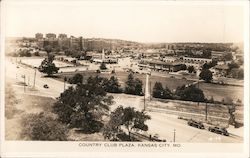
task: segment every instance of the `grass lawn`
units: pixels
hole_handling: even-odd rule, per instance
[[[153,85],[154,87],[155,82],[161,82],[165,88],[165,86],[169,86],[167,87],[172,90],[177,88],[179,86],[186,84],[192,83],[193,81],[188,80],[184,79],[180,79],[164,77],[154,76],[150,76],[149,78],[149,82],[151,82],[151,92],[153,89]],[[93,76],[99,75],[101,77],[109,78],[114,75],[115,76],[117,77],[122,87],[124,87],[129,73],[127,72],[117,72],[114,74],[106,73],[102,73],[98,74],[94,71],[86,71],[82,72],[77,72],[81,74],[82,74],[84,78],[84,83],[88,77]],[[69,77],[75,76],[73,75],[77,73],[76,72],[70,73],[57,74],[58,78],[54,78],[63,82],[64,77],[71,78]],[[146,79],[146,75],[144,74],[139,74],[135,73],[133,77],[138,78],[143,81],[143,85],[145,85]]]
[[[228,97],[234,100],[235,101],[239,99],[242,101],[243,101],[244,87],[238,86],[223,85],[207,83],[200,83],[199,86],[203,91],[206,97],[208,98],[212,97],[215,99],[213,100],[222,101],[222,99]]]

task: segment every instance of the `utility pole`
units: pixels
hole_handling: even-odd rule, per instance
[[[174,135],[173,142],[175,142],[176,132],[175,128],[174,130]]]
[[[145,94],[146,96],[145,91],[145,87],[144,89],[144,107],[143,111],[147,110],[146,109],[146,97]]]
[[[150,83],[150,87],[149,92],[150,96],[150,102],[152,98],[151,97],[152,97],[151,90],[151,80]]]
[[[205,120],[207,121],[208,110],[208,106],[206,101],[205,108]]]
[[[199,78],[198,80],[198,84],[197,82],[198,88],[199,90]],[[199,105],[199,100],[198,102],[198,107]],[[199,96],[200,96],[200,95],[199,94]]]
[[[36,76],[36,70],[35,68],[34,79],[33,88],[35,88]]]
[[[24,80],[24,92],[26,91],[26,87],[25,89],[26,84],[25,79],[25,75],[23,76]]]
[[[64,80],[64,92],[65,90],[67,78],[65,75]]]

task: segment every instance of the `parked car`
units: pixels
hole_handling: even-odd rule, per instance
[[[216,127],[210,127],[207,129],[211,132],[218,133],[216,134],[221,134],[226,136],[230,136],[229,135],[228,131],[224,128],[218,127],[214,126]]]
[[[47,84],[46,84],[42,87],[46,88],[49,88]]]
[[[203,124],[200,122],[195,121],[191,119],[192,120],[188,120],[188,125],[191,126],[201,129],[204,129],[205,128]]]

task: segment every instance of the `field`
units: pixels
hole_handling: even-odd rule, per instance
[[[203,91],[205,95],[208,99],[212,97],[217,101],[221,101],[222,99],[227,97],[231,98],[235,101],[239,99],[242,101],[243,99],[243,87],[239,86],[221,85],[217,84],[205,83],[200,83],[199,86]],[[183,85],[192,83],[195,81],[180,78],[176,78],[157,76],[155,76],[151,75],[148,82],[152,84],[148,86],[152,88],[151,89],[151,93],[152,92],[155,82],[161,82],[163,85],[163,87],[167,86],[172,91],[178,87]],[[84,80],[85,82],[88,77],[98,75],[101,77],[109,78],[113,75],[117,77],[122,87],[124,87],[127,79],[128,73],[126,72],[117,72],[114,74],[107,73],[103,73],[97,74],[96,72],[92,71],[85,71],[83,72],[78,72],[84,76]],[[64,73],[56,75],[60,78],[56,78],[62,82],[65,76],[68,78],[73,76],[76,72],[72,73]],[[134,76],[142,80],[143,81],[143,85],[145,85],[146,75],[140,74],[134,74]]]
[[[189,80],[183,79],[170,78],[164,77],[154,76],[150,76],[149,81],[150,83],[151,81],[151,92],[153,89],[153,85],[154,87],[155,82],[162,82],[163,86],[168,86],[171,90],[175,89],[179,86],[186,84],[188,84],[194,82]],[[107,73],[103,73],[97,74],[96,72],[92,71],[86,71],[82,72],[77,72],[81,74],[82,74],[84,78],[84,83],[88,77],[93,76],[99,75],[101,77],[109,78],[113,75],[117,77],[122,87],[124,87],[129,73],[125,72],[117,72],[114,74]],[[56,75],[60,78],[57,78],[58,80],[63,81],[64,77],[71,78],[76,72],[73,73],[64,73]],[[141,81],[142,79],[143,85],[145,85],[146,79],[146,75],[140,74],[134,74],[134,78],[139,78]]]

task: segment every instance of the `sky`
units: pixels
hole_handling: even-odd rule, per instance
[[[57,2],[41,1],[39,2],[23,1],[6,1],[4,8],[4,29],[5,35],[15,37],[34,37],[35,33],[39,32],[44,34],[49,33],[64,33],[78,37],[81,36],[84,38],[107,38],[129,40],[140,42],[243,42],[244,11],[242,6],[238,5],[220,5],[208,4],[204,5],[200,4],[167,2],[162,1],[154,2],[141,1],[133,2],[122,2],[108,1],[104,2],[72,1],[61,1]]]

